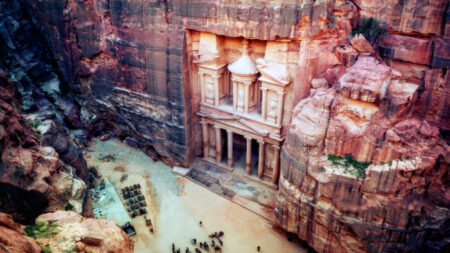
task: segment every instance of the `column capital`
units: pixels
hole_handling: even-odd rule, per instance
[[[225,129],[228,134],[230,134],[234,132],[230,129]]]
[[[221,129],[221,127],[217,125],[213,125],[214,128],[217,129]]]
[[[278,151],[281,149],[280,146],[274,145],[271,146]]]
[[[282,91],[277,91],[278,96],[279,95],[283,95],[287,93],[283,91]]]
[[[261,140],[257,139],[257,141],[260,145],[264,145],[265,144],[264,140]]]
[[[252,139],[252,138],[248,136],[244,136],[244,137],[247,141],[251,141]]]
[[[261,87],[259,88],[263,91],[267,91],[269,89],[266,87]]]

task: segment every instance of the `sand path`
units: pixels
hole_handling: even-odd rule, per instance
[[[86,156],[89,166],[96,166],[102,174],[110,180],[118,193],[122,187],[137,183],[140,183],[148,204],[149,216],[155,225],[155,231],[152,235],[145,225],[143,216],[132,219],[137,232],[135,239],[135,252],[153,252],[158,253],[171,252],[171,244],[173,243],[184,252],[187,246],[193,253],[194,249],[190,241],[193,238],[211,243],[208,234],[220,230],[225,232],[223,249],[223,253],[248,252],[256,252],[256,246],[261,245],[261,252],[272,253],[307,252],[300,245],[288,241],[285,235],[274,230],[269,221],[191,181],[173,174],[171,168],[161,162],[154,162],[141,151],[129,147],[116,140],[111,140],[103,142],[97,140],[91,143]],[[115,161],[106,162],[99,159],[107,155],[115,156]],[[124,182],[120,182],[120,177],[126,173],[128,177]],[[203,226],[198,226],[201,219]]]

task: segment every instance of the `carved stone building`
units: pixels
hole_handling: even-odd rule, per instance
[[[271,61],[269,50],[279,50],[287,45],[283,42],[255,42],[244,39],[232,39],[240,54],[237,59],[227,56],[227,38],[208,33],[199,33],[198,50],[192,62],[196,65],[196,84],[201,96],[197,115],[201,118],[204,160],[217,166],[228,170],[241,172],[248,177],[267,184],[277,185],[280,171],[280,148],[284,139],[282,132],[282,122],[284,117],[289,117],[285,111],[285,104],[286,98],[290,93],[291,78],[289,77],[287,64]],[[258,43],[264,46],[259,48],[260,54],[252,54],[252,50],[258,51]]]

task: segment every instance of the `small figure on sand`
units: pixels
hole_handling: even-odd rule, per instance
[[[195,253],[202,253],[200,252],[202,251],[197,248],[195,248]]]
[[[211,242],[211,246],[214,247],[215,247],[215,241],[213,239]]]
[[[214,251],[220,251],[220,249],[221,249],[219,245],[216,245],[214,249],[216,250]]]
[[[260,246],[258,245],[257,247],[257,251],[260,252]]]
[[[197,241],[195,238],[191,240],[192,244],[194,244],[195,245]]]
[[[186,247],[185,252],[186,253],[190,253],[190,251],[188,247]]]
[[[200,221],[199,224],[201,227],[203,225],[202,221]]]

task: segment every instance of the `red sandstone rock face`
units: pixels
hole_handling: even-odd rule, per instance
[[[409,36],[398,35],[392,34],[394,35],[386,35],[382,37],[380,44],[380,53],[385,57],[389,58],[393,60],[399,60],[413,63],[422,64],[430,64],[433,52],[431,40],[427,38],[417,38]]]
[[[0,252],[9,252],[32,253],[40,253],[41,249],[38,245],[33,238],[22,235],[23,231],[20,225],[14,222],[11,216],[0,212]]]
[[[432,0],[428,1],[414,0],[397,1],[373,0],[352,0],[360,9],[360,14],[363,16],[371,16],[386,23],[388,26],[389,31],[405,33],[409,34],[418,33],[425,35],[441,35],[442,31],[442,25],[445,18],[445,13],[447,8],[448,2],[447,0]]]
[[[352,45],[358,52],[363,53],[371,53],[373,52],[373,48],[372,46],[366,39],[363,34],[356,34],[356,35],[352,37],[351,41],[350,41]]]
[[[420,118],[426,120],[431,123],[434,123],[442,129],[449,130],[450,128],[450,75],[448,70],[440,69],[430,69],[425,72],[424,82],[421,87],[422,92],[419,97],[416,104],[414,113]]]
[[[339,80],[337,89],[342,96],[363,101],[374,102],[384,96],[387,85],[386,85],[390,80],[390,70],[387,66],[380,64],[372,57],[360,57],[358,61],[351,67],[348,70]]]
[[[185,50],[187,41],[185,29],[210,32],[231,37],[243,37],[262,40],[312,38],[318,42],[314,48],[327,57],[319,57],[317,69],[321,72],[338,63],[332,56],[331,48],[340,44],[346,44],[357,9],[350,1],[330,0],[318,2],[281,1],[218,1],[214,0],[190,1],[155,1],[121,0],[107,1],[101,0],[77,1],[71,0],[64,4],[57,0],[45,1],[29,1],[35,17],[45,31],[43,33],[50,45],[65,79],[74,86],[81,84],[73,89],[83,91],[85,102],[81,111],[83,127],[95,134],[100,134],[103,129],[113,130],[117,135],[134,137],[140,143],[139,147],[150,153],[154,150],[169,163],[187,165],[201,149],[197,137],[201,135],[195,111],[198,105],[192,102],[192,85],[190,81],[189,56]],[[300,99],[307,96],[310,89],[306,86],[296,91]],[[307,66],[299,66],[297,72],[300,77]],[[299,77],[299,85],[303,84]]]
[[[292,122],[285,145],[282,150],[279,192],[275,214],[277,224],[288,231],[296,233],[318,252],[377,252],[400,251],[421,251],[441,249],[448,241],[448,235],[442,230],[448,222],[450,213],[448,207],[450,202],[449,187],[446,177],[450,154],[450,148],[440,136],[438,129],[427,122],[411,116],[417,93],[418,85],[407,83],[400,80],[402,75],[385,66],[378,66],[374,58],[362,58],[340,78],[350,80],[347,76],[363,66],[372,68],[371,78],[378,76],[375,83],[388,82],[384,98],[370,102],[361,100],[360,95],[354,99],[339,92],[335,94],[334,88],[318,90],[308,98],[301,101],[294,110]],[[327,159],[327,154],[340,155],[351,154],[353,158],[359,161],[366,161],[370,164],[360,178],[351,165],[338,165]],[[352,78],[354,85],[349,87],[358,90],[364,86],[365,78]],[[386,75],[380,73],[389,73],[390,78],[386,79]]]
[[[49,244],[50,249],[54,252],[62,252],[69,246],[66,244],[60,242],[68,240],[63,238],[70,238],[70,245],[75,245],[79,251],[94,252],[128,253],[134,252],[134,241],[113,221],[106,220],[102,219],[84,218],[80,215],[71,211],[56,211],[58,212],[48,213],[39,216],[37,220],[48,222],[52,222],[56,221],[58,225],[58,234],[51,238],[47,239],[43,238],[37,240],[44,244]]]

